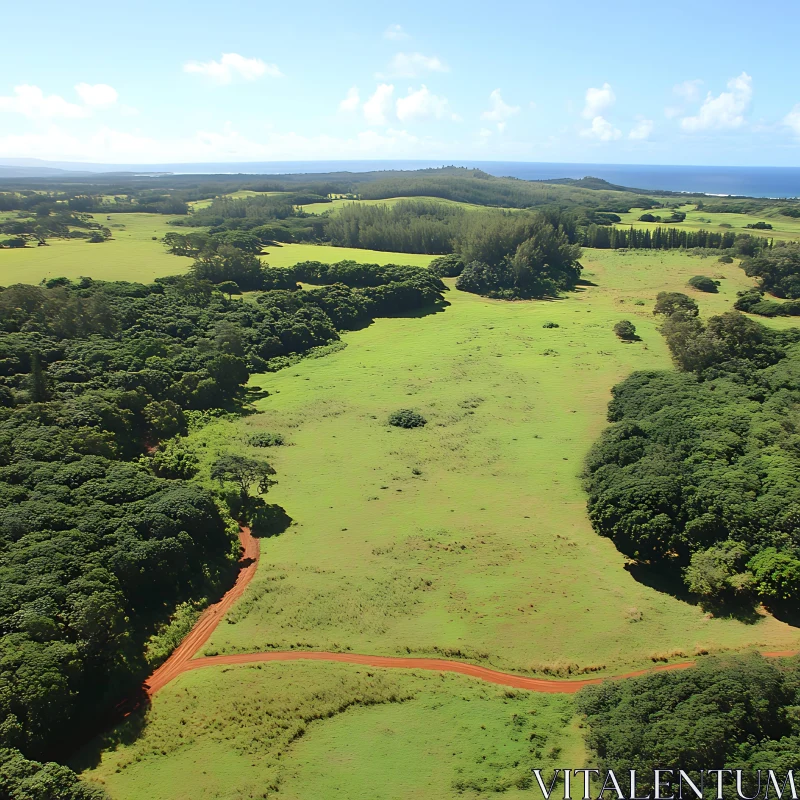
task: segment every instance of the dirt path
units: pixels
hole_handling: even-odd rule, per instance
[[[253,537],[249,528],[241,525],[239,537],[242,548],[242,553],[239,563],[239,571],[233,587],[216,603],[205,609],[189,634],[167,659],[146,681],[144,687],[147,696],[151,697],[173,679],[189,668],[189,663],[207,641],[224,615],[242,595],[247,585],[252,579],[256,570],[260,550],[258,539]]]
[[[457,673],[499,685],[543,693],[575,693],[585,686],[600,683],[605,680],[617,680],[634,677],[657,671],[684,669],[695,665],[693,661],[664,665],[611,677],[574,680],[540,679],[502,672],[463,662],[442,659],[397,657],[310,651],[283,651],[239,654],[193,658],[207,641],[227,610],[240,598],[255,573],[259,554],[259,541],[252,536],[249,528],[241,526],[240,539],[243,551],[239,564],[240,568],[235,584],[220,600],[205,610],[190,633],[164,664],[153,673],[143,686],[149,698],[183,672],[206,667],[268,662],[305,660],[344,663],[380,668],[402,668]],[[763,656],[774,657],[797,655],[796,651],[763,652]]]

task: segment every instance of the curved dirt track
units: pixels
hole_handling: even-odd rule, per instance
[[[206,667],[282,661],[310,660],[344,663],[379,668],[402,668],[456,673],[512,688],[545,693],[575,693],[585,686],[609,680],[619,680],[643,675],[650,672],[683,669],[693,666],[693,661],[663,665],[607,678],[568,680],[531,678],[511,673],[506,673],[463,662],[443,659],[382,656],[312,651],[282,651],[238,654],[193,658],[206,642],[224,615],[241,596],[255,573],[260,550],[258,540],[253,537],[249,528],[240,526],[240,540],[243,552],[239,562],[240,569],[234,585],[220,600],[205,610],[189,634],[163,665],[156,670],[144,684],[145,693],[149,698],[183,672]],[[797,651],[762,652],[766,657],[796,656]]]
[[[147,696],[151,697],[160,689],[180,674],[188,669],[188,665],[193,657],[207,641],[224,615],[242,595],[247,585],[252,579],[256,570],[260,548],[258,539],[253,537],[248,527],[241,526],[239,535],[242,552],[239,562],[239,571],[233,587],[225,593],[221,599],[204,610],[188,635],[164,663],[148,678],[143,687]]]

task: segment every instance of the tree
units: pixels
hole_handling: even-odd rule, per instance
[[[220,457],[213,465],[211,471],[211,478],[218,481],[222,484],[226,481],[236,484],[239,490],[242,501],[246,501],[252,488],[264,495],[275,482],[271,477],[277,473],[266,461],[260,461],[242,456],[230,454]]]
[[[653,311],[653,315],[663,315],[668,317],[678,312],[680,312],[687,316],[696,317],[699,313],[699,309],[697,303],[685,294],[676,292],[659,292],[657,296],[655,305]]]
[[[31,402],[43,402],[48,399],[49,393],[45,376],[41,361],[41,357],[38,351],[33,351],[30,355],[30,375],[29,382]]]
[[[252,253],[246,252],[228,244],[222,244],[215,252],[201,254],[192,266],[192,274],[196,279],[209,281],[213,284],[218,284],[228,280],[234,282],[243,290],[253,290],[262,289],[264,282],[264,268],[258,257]]]
[[[699,550],[693,554],[689,565],[684,572],[684,580],[690,591],[710,599],[721,600],[731,595],[743,593],[749,590],[752,584],[752,575],[746,571],[747,553],[746,547],[741,542],[727,541],[704,550]]]
[[[628,320],[620,320],[615,324],[613,329],[615,334],[621,339],[625,341],[632,341],[637,338],[636,331],[634,324]]]
[[[706,276],[697,275],[689,279],[688,284],[697,290],[709,293],[717,293],[719,284],[720,282]]]
[[[800,560],[793,555],[779,551],[773,547],[767,547],[751,559],[748,565],[754,576],[754,585],[757,592],[760,596],[769,600],[786,601],[797,601],[800,597]]]
[[[234,281],[230,280],[226,280],[216,285],[216,289],[221,292],[228,295],[229,302],[232,299],[232,295],[241,295],[242,292],[238,284]]]
[[[389,424],[395,427],[409,428],[421,427],[427,424],[427,420],[422,415],[415,411],[410,409],[402,409],[391,413],[388,419]]]

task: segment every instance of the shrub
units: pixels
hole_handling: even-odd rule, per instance
[[[756,592],[764,598],[782,601],[793,601],[800,597],[800,561],[793,555],[781,552],[772,546],[761,551],[749,562],[748,566],[754,575]]]
[[[429,265],[428,269],[437,277],[458,277],[462,272],[465,266],[463,261],[458,254],[450,254],[432,260]]]
[[[733,263],[734,260],[732,256],[727,255],[723,255],[719,257],[718,261],[721,263]]]
[[[634,324],[628,320],[620,320],[615,324],[613,329],[615,334],[621,339],[627,341],[635,340],[637,338]]]
[[[266,447],[281,446],[285,444],[285,439],[283,435],[279,433],[258,432],[248,436],[248,445],[256,447]]]
[[[644,213],[639,217],[639,221],[646,222],[655,222],[661,220],[658,218],[652,214],[648,213]]]
[[[719,281],[716,281],[706,276],[698,275],[689,279],[688,284],[697,290],[709,293],[717,293],[718,289]]]
[[[427,424],[427,420],[420,414],[410,409],[401,409],[390,414],[388,421],[390,425],[409,429],[417,427],[421,427]]]
[[[553,322],[549,321],[550,322],[545,322],[542,327],[548,329],[554,328],[558,328],[560,327],[558,323]]]
[[[773,226],[771,224],[761,221],[758,222],[750,224],[747,224],[745,227],[749,229],[766,230],[771,230]]]

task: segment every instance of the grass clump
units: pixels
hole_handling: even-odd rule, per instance
[[[423,426],[427,424],[427,419],[417,412],[410,409],[400,409],[389,415],[388,422],[391,426],[409,429]]]
[[[249,435],[247,442],[250,446],[257,447],[269,447],[282,446],[286,444],[285,438],[281,433],[260,432]]]

